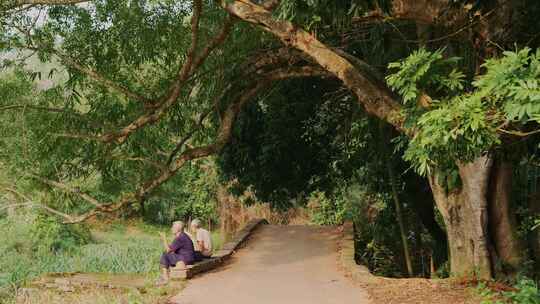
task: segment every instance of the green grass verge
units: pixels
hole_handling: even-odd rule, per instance
[[[142,274],[152,278],[157,277],[159,269],[158,261],[163,250],[157,231],[167,231],[168,228],[149,225],[140,222],[118,223],[92,230],[92,239],[90,243],[79,246],[71,246],[66,249],[50,251],[36,249],[32,235],[32,226],[35,219],[34,215],[28,214],[0,219],[0,235],[5,236],[0,245],[0,301],[13,298],[16,288],[24,285],[45,273],[74,272],[124,274]],[[219,233],[212,233],[212,237],[216,250],[221,247],[222,241]]]

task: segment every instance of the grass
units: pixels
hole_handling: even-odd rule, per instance
[[[110,304],[114,303],[123,304],[145,304],[166,303],[169,297],[179,293],[184,287],[184,283],[180,282],[176,282],[165,287],[150,288],[143,291],[135,289],[114,289],[94,287],[87,288],[70,293],[66,293],[49,290],[44,290],[24,296],[20,302],[27,303],[39,303],[70,304],[74,303],[83,304]],[[16,304],[15,299],[11,299],[5,304]]]
[[[149,225],[141,222],[120,222],[106,225],[93,225],[91,231],[92,239],[89,243],[79,246],[71,246],[62,250],[50,251],[37,250],[32,240],[33,226],[35,219],[35,215],[26,214],[0,219],[0,235],[7,236],[0,244],[0,301],[13,301],[17,288],[25,285],[46,273],[82,272],[87,273],[120,274],[131,274],[145,277],[151,282],[158,276],[159,268],[158,261],[163,250],[158,231],[168,231],[168,228]],[[83,294],[91,294],[95,292],[106,297],[103,303],[153,303],[146,300],[155,298],[152,293],[161,294],[163,291],[156,290],[143,294],[129,290],[121,292],[115,291],[99,292],[95,290],[84,290]],[[61,301],[53,300],[64,298],[50,291],[42,292],[27,303],[85,303],[73,299],[79,294],[70,295]],[[213,232],[212,237],[216,250],[220,248],[222,243],[220,234]],[[69,298],[72,302],[61,302]],[[100,297],[95,297],[97,304]],[[39,297],[48,297],[51,299],[43,299]],[[140,300],[131,300],[126,297]]]

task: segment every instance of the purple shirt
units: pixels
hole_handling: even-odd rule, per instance
[[[189,236],[185,233],[181,233],[169,246],[170,250],[169,252],[173,252],[180,256],[181,260],[187,265],[191,264],[195,261],[194,250],[194,246],[192,241]]]

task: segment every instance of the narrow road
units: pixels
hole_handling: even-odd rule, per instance
[[[184,304],[300,304],[369,304],[367,293],[352,283],[337,269],[337,235],[334,228],[327,228],[300,226],[268,226],[258,228],[244,249],[238,251],[227,265],[213,272],[201,275],[191,280],[181,294],[172,299],[173,303]]]

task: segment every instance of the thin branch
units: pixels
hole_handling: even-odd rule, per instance
[[[60,59],[73,68],[86,75],[98,83],[103,85],[108,88],[112,90],[120,93],[131,99],[144,103],[151,103],[151,100],[139,94],[133,92],[126,87],[122,86],[115,82],[110,80],[91,69],[85,67],[74,60],[68,56],[57,50],[53,50],[52,52],[57,55]]]
[[[193,73],[206,59],[215,49],[225,41],[229,34],[233,26],[236,21],[235,18],[230,15],[228,15],[226,20],[222,27],[221,31],[217,34],[203,50],[201,53],[194,61],[193,67],[191,69],[191,73]]]
[[[63,218],[67,221],[71,221],[75,219],[73,217],[69,215],[52,208],[40,203],[36,203],[29,199],[28,197],[12,188],[6,188],[5,190],[14,194],[26,201],[25,203],[13,204],[8,205],[0,208],[0,211],[2,211],[10,208],[28,206],[37,207],[43,209],[48,212],[55,215],[59,216]]]
[[[164,103],[171,103],[175,101],[178,97],[182,88],[183,82],[188,78],[191,71],[193,62],[198,45],[199,37],[199,26],[200,18],[202,11],[202,0],[193,0],[193,14],[191,20],[191,44],[190,48],[187,53],[185,62],[180,69],[176,78],[171,87],[170,92],[165,99],[167,101]]]
[[[232,87],[232,85],[230,85],[224,89],[222,93],[216,98],[211,108],[209,109],[200,116],[195,128],[194,128],[183,138],[179,141],[173,150],[170,154],[167,162],[167,166],[170,166],[174,158],[191,137],[198,131],[202,128],[205,120],[209,115],[213,111],[218,109],[219,103],[227,93]]]
[[[95,141],[101,141],[101,137],[92,135],[79,134],[65,133],[57,133],[49,132],[50,135],[58,137],[74,139],[81,139]]]
[[[69,56],[57,49],[53,48],[51,49],[46,49],[55,55],[67,65],[89,77],[91,79],[98,83],[131,99],[147,104],[152,102],[151,100],[139,94],[133,92],[129,89],[109,79],[95,71],[84,66]],[[13,26],[26,37],[29,43],[25,48],[34,52],[38,52],[43,49],[33,44],[31,35],[29,32],[16,26]]]
[[[58,108],[45,107],[32,105],[10,105],[6,106],[0,107],[0,111],[11,110],[22,109],[27,108],[25,109],[30,109],[48,112],[59,113],[65,113],[74,115],[79,116],[84,116],[84,114],[74,111],[68,111],[64,109]]]
[[[44,178],[36,175],[30,174],[30,176],[39,181],[43,183],[61,190],[62,191],[68,193],[74,194],[80,197],[84,200],[98,208],[102,208],[104,206],[98,200],[83,192],[79,189],[75,187],[72,187],[63,183],[62,183]]]
[[[115,203],[109,204],[104,204],[84,214],[80,215],[64,223],[78,223],[84,221],[101,213],[108,213],[115,212],[135,202],[142,200],[157,188],[174,176],[184,165],[190,161],[216,154],[221,152],[232,136],[233,128],[234,123],[238,114],[246,103],[253,99],[262,89],[268,86],[274,81],[298,77],[329,77],[333,75],[318,67],[297,67],[293,68],[277,69],[269,72],[261,78],[252,81],[252,85],[231,104],[228,107],[223,114],[222,120],[218,134],[214,142],[206,146],[189,148],[176,157],[167,168],[163,170],[156,176],[140,186],[136,192],[125,195]]]
[[[540,133],[540,130],[537,130],[529,132],[525,132],[509,130],[506,130],[502,128],[498,128],[497,131],[499,131],[505,134],[521,137],[525,137],[536,134]]]
[[[188,51],[186,60],[179,72],[177,77],[172,86],[170,91],[166,97],[160,99],[165,101],[158,104],[149,112],[140,116],[131,123],[118,132],[106,134],[101,137],[102,142],[110,142],[114,140],[118,143],[123,143],[131,133],[132,133],[148,124],[154,123],[160,119],[166,114],[168,109],[176,103],[182,88],[186,82],[204,62],[207,58],[217,47],[223,43],[229,34],[232,27],[235,22],[234,17],[228,17],[223,25],[221,30],[208,44],[202,51],[200,55],[196,57],[195,53],[198,45],[199,25],[199,20],[202,8],[201,0],[194,0],[194,11],[191,22],[192,26],[192,41],[190,49]]]
[[[109,159],[113,160],[124,161],[129,161],[140,162],[148,164],[159,170],[163,170],[165,167],[165,166],[159,163],[146,158],[138,157],[112,157]]]

